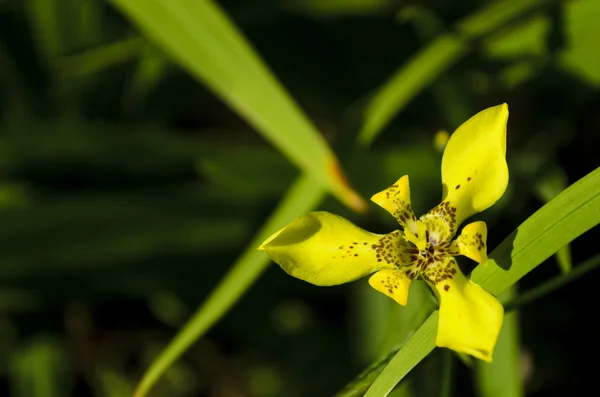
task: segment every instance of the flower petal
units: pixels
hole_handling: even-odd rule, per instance
[[[469,354],[475,357],[488,362],[492,362],[492,353],[499,334],[503,319],[504,309],[498,300],[480,286],[472,282],[462,274],[454,258],[448,256],[445,269],[456,270],[452,277],[437,282],[429,277],[428,283],[435,288],[440,303],[438,332],[435,344],[440,347],[446,347],[459,352]]]
[[[369,280],[369,284],[376,290],[395,300],[399,304],[405,306],[407,303],[408,296],[411,280],[403,270],[395,269],[383,269],[372,275]]]
[[[452,253],[463,255],[475,261],[480,264],[485,264],[487,261],[487,248],[486,244],[487,234],[487,228],[485,222],[481,221],[477,221],[469,224],[464,227],[459,237],[453,242],[452,249]]]
[[[442,162],[443,203],[448,202],[450,208],[456,208],[455,226],[457,227],[467,218],[490,207],[502,196],[507,186],[509,177],[506,159],[506,126],[509,113],[507,104],[503,104],[481,111],[464,123],[452,134],[444,152]]]
[[[414,234],[418,234],[419,230],[418,231],[417,219],[412,210],[410,196],[409,180],[408,175],[403,175],[397,182],[386,189],[372,196],[370,200],[383,208],[396,218],[400,225],[404,228],[409,230]]]
[[[384,235],[374,234],[359,228],[344,218],[327,212],[313,212],[300,217],[267,239],[258,249],[263,250],[290,275],[316,285],[323,286],[337,285],[355,280],[380,269],[396,267],[410,262],[408,251],[411,247],[403,240],[400,230]]]

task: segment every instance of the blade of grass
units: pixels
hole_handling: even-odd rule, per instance
[[[10,389],[16,397],[59,397],[68,395],[69,385],[72,381],[67,365],[67,355],[63,346],[56,341],[47,337],[38,337],[21,347],[12,354],[9,360],[9,379]]]
[[[364,145],[370,144],[395,115],[401,111],[420,91],[432,82],[466,52],[467,48],[466,42],[457,35],[447,34],[437,38],[397,71],[372,98],[367,107],[364,114],[364,122],[359,133],[359,144]]]
[[[135,392],[136,397],[143,397],[162,375],[181,354],[186,350],[215,322],[225,314],[267,267],[270,262],[268,257],[256,249],[273,231],[281,228],[301,214],[309,211],[318,205],[323,199],[326,193],[321,186],[306,176],[301,176],[294,184],[288,192],[286,196],[224,278],[210,294],[208,298],[185,325],[180,330],[174,338],[152,363],[144,375]]]
[[[51,61],[58,56],[64,53],[65,47],[64,27],[61,22],[61,17],[60,0],[30,0],[24,2],[25,12],[32,30],[35,34],[38,50],[46,59]]]
[[[131,0],[111,0],[115,5],[135,23],[153,40],[193,75],[200,79],[296,165],[353,210],[361,212],[366,209],[366,203],[346,182],[336,157],[323,137],[304,114],[233,23],[213,1]]]
[[[490,4],[473,14],[460,21],[455,28],[456,33],[449,33],[439,36],[404,65],[400,67],[384,85],[373,96],[363,115],[364,123],[359,132],[358,141],[360,145],[366,145],[373,141],[394,116],[398,113],[420,92],[456,63],[462,57],[467,54],[473,40],[489,33],[500,26],[550,1],[551,0],[524,0],[520,1],[502,0]]]
[[[505,304],[505,310],[509,311],[517,309],[538,299],[574,281],[584,275],[600,267],[600,253],[590,258],[581,264],[574,267],[570,273],[562,275],[559,275],[545,282],[540,284],[534,288],[521,294],[512,300]]]
[[[435,348],[435,336],[437,332],[437,325],[439,312],[435,310],[409,340],[405,343],[379,375],[368,390],[364,397],[378,397],[387,396],[400,380],[401,380],[421,361]]]
[[[562,246],[568,243],[600,222],[600,179],[600,167],[569,187],[527,219],[490,254],[487,266],[480,266],[475,269],[471,278],[494,295],[500,294],[553,254]],[[435,311],[414,335],[399,351],[369,389],[365,397],[385,397],[405,375],[435,348],[435,335],[437,331],[438,311]]]
[[[94,0],[71,0],[71,7],[73,7],[75,18],[74,22],[77,42],[79,46],[87,46],[99,43],[102,37],[104,25],[103,16],[105,5],[104,3]]]
[[[568,186],[566,171],[559,167],[556,167],[548,172],[540,179],[536,182],[535,189],[538,198],[544,202],[548,202]],[[556,259],[563,274],[570,272],[572,267],[572,261],[570,245],[566,244],[557,251],[555,255]]]
[[[123,100],[123,105],[124,113],[129,114],[139,111],[147,100],[151,93],[156,87],[165,74],[169,64],[166,58],[154,48],[148,47],[142,53],[138,62],[137,69],[132,77],[128,88],[124,91]]]
[[[108,67],[116,65],[137,58],[148,44],[142,37],[133,37],[127,39],[89,50],[80,54],[57,59],[54,66],[58,77],[62,79],[84,77],[90,74],[96,73]]]
[[[454,377],[453,375],[454,371],[454,356],[451,351],[446,351],[443,358],[443,366],[442,381],[440,397],[451,397],[453,393],[452,394],[453,387],[454,381],[453,383]]]

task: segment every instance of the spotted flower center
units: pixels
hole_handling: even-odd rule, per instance
[[[431,284],[436,284],[448,279],[452,279],[456,271],[448,262],[446,258],[452,254],[452,246],[451,242],[443,241],[439,239],[438,229],[436,229],[432,232],[426,228],[415,245],[410,231],[405,232],[405,239],[410,242],[410,247],[405,250],[409,258],[409,264],[402,267],[409,279],[414,279],[420,276]]]

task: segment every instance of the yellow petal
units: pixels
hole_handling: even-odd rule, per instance
[[[408,175],[403,175],[397,182],[386,189],[372,196],[370,200],[382,207],[396,218],[400,225],[409,230],[414,234],[418,234],[417,220],[412,210],[410,196],[409,180]]]
[[[411,279],[406,275],[404,271],[395,269],[383,269],[372,275],[369,280],[369,284],[376,290],[395,300],[399,304],[405,306],[407,303],[408,296]]]
[[[424,223],[419,220],[415,222],[417,232],[414,232],[408,227],[404,229],[404,239],[412,244],[422,251],[427,249],[429,245],[427,238],[427,227]]]
[[[475,261],[480,264],[487,262],[487,248],[486,244],[487,234],[487,228],[485,222],[481,221],[477,221],[469,224],[464,227],[459,237],[453,242],[453,253],[463,255]]]
[[[454,273],[450,272],[451,276],[435,280],[430,277],[426,281],[435,288],[440,304],[438,332],[435,344],[440,347],[446,347],[459,352],[468,354],[488,362],[492,362],[492,354],[499,334],[503,319],[504,309],[497,299],[478,285],[467,279],[459,269],[454,258],[448,257],[446,264],[446,270],[455,269]]]
[[[507,104],[503,104],[481,111],[461,125],[451,136],[444,152],[442,162],[442,180],[444,193],[442,203],[449,202],[449,209],[456,208],[454,223],[451,227],[455,232],[457,227],[467,218],[490,207],[502,196],[507,186],[509,176],[505,158],[506,146],[506,126],[509,113]]]
[[[395,231],[386,235],[375,234],[361,229],[342,217],[326,212],[313,212],[300,217],[267,239],[258,249],[263,250],[290,275],[316,285],[323,286],[336,285],[352,281],[378,270],[386,268],[394,268],[410,261],[408,251],[411,247],[402,238],[400,231]]]

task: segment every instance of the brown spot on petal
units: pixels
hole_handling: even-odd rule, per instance
[[[449,291],[450,287],[449,285],[445,285],[444,288],[445,291]]]

